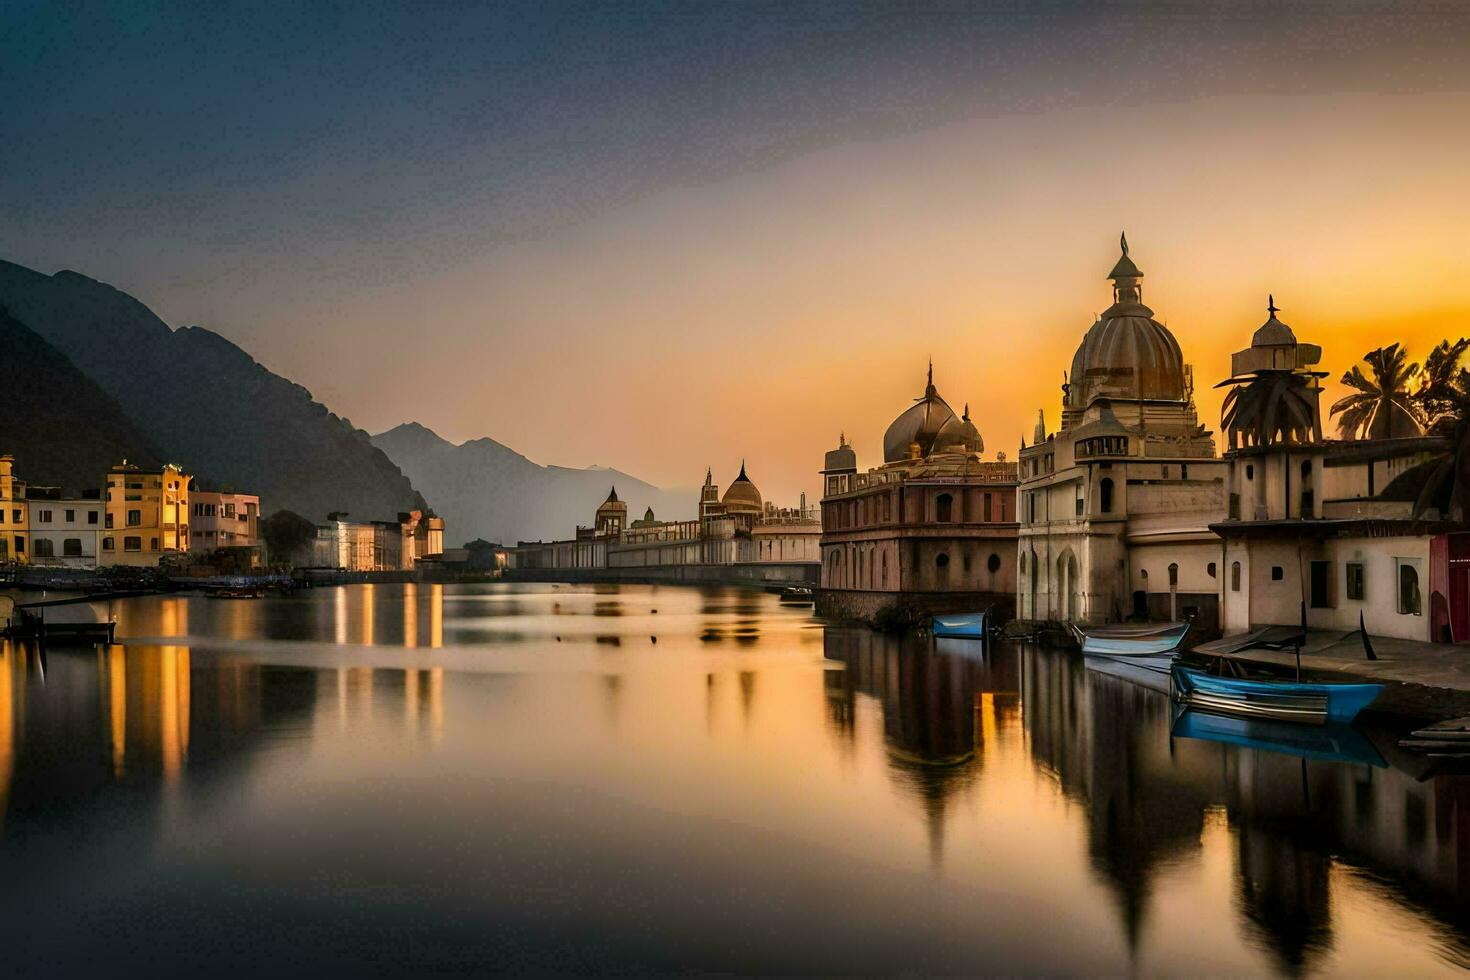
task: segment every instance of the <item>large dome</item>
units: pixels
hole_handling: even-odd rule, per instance
[[[728,513],[746,512],[759,514],[763,512],[763,501],[759,491],[746,475],[743,461],[739,476],[726,490],[720,501]]]
[[[884,438],[884,460],[891,463],[910,458],[910,445],[918,443],[920,457],[926,456],[942,447],[935,445],[940,433],[951,423],[958,425],[961,421],[938,393],[933,383],[931,365],[925,394],[895,419],[886,430]],[[952,426],[949,433],[955,433]]]
[[[1127,242],[1122,239],[1123,254],[1109,277],[1114,283],[1114,302],[1088,330],[1075,354],[1070,375],[1070,404],[1081,409],[1099,396],[1115,399],[1184,401],[1188,396],[1183,358],[1178,342],[1167,328],[1153,319],[1153,311],[1141,302],[1141,273],[1129,257]]]

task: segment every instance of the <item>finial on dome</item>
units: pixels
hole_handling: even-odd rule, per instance
[[[967,401],[964,405],[964,408],[962,416],[962,420],[967,422],[970,421],[968,411],[968,404]]]
[[[1126,232],[1122,232],[1120,235],[1120,243],[1122,255],[1126,257],[1129,253],[1129,249],[1126,237]]]
[[[1271,318],[1275,318],[1276,313],[1279,312],[1279,308],[1275,307],[1274,302],[1274,294],[1268,294],[1268,313]]]
[[[1126,240],[1126,233],[1121,233],[1120,238],[1121,255],[1114,267],[1107,278],[1115,280],[1129,278],[1140,278],[1144,275],[1137,267],[1131,258],[1128,244]]]

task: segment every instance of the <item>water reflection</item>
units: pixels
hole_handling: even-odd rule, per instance
[[[308,922],[326,913],[343,929],[341,947],[291,945],[291,956],[393,955],[385,937],[411,933],[434,968],[465,967],[453,950],[493,948],[511,970],[545,965],[530,953],[592,930],[612,938],[555,964],[572,968],[1005,971],[1416,972],[1470,965],[1470,783],[1397,750],[1395,733],[1363,729],[1375,765],[1184,736],[1166,696],[1087,669],[1076,657],[1023,646],[941,643],[819,626],[760,592],[639,589],[421,586],[336,588],[283,599],[235,602],[169,595],[116,604],[123,646],[48,654],[13,643],[0,646],[0,860],[57,889],[40,896],[0,883],[0,908],[31,952],[65,950],[56,925],[31,910],[113,907],[118,895],[148,895],[136,912],[103,917],[91,942],[162,941],[156,923],[199,913],[207,936],[234,935],[214,922],[240,922],[240,969],[264,965],[251,953],[265,922],[238,901],[240,880]],[[356,926],[321,882],[385,899]],[[769,936],[757,949],[724,945],[731,933]]]

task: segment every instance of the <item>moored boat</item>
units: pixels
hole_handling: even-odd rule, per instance
[[[1367,683],[1330,684],[1292,681],[1256,680],[1212,675],[1203,670],[1176,663],[1172,669],[1175,698],[1179,703],[1202,711],[1312,724],[1332,722],[1350,722],[1382,692],[1384,685]]]
[[[1072,624],[1071,628],[1084,654],[1118,657],[1156,657],[1175,654],[1181,647],[1190,628],[1190,623],[1170,623],[1166,624],[1129,624],[1083,628]]]
[[[989,609],[976,613],[945,615],[937,615],[932,618],[931,631],[935,637],[982,639],[986,637],[988,631]]]
[[[797,586],[782,588],[779,594],[780,603],[795,605],[810,604],[814,603],[814,594],[812,588]]]

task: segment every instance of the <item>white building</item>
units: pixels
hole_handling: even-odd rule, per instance
[[[1113,281],[1113,302],[1086,332],[1075,354],[1063,395],[1060,429],[1049,434],[1039,412],[1033,443],[1020,451],[1018,590],[1017,613],[1023,619],[1102,623],[1133,617],[1174,620],[1193,615],[1205,630],[1218,623],[1222,544],[1209,525],[1225,516],[1224,480],[1227,464],[1217,456],[1212,435],[1199,423],[1193,397],[1193,375],[1173,334],[1142,304],[1142,273],[1130,258],[1125,238],[1120,259],[1107,277]]]
[[[90,568],[96,567],[100,537],[103,525],[104,506],[99,496],[85,497],[62,493],[52,488],[29,487],[29,533],[31,541],[31,563],[37,565]]]
[[[260,502],[258,495],[193,489],[190,494],[190,549],[194,554],[206,555],[220,548],[239,547],[260,547],[262,543],[259,530]]]

